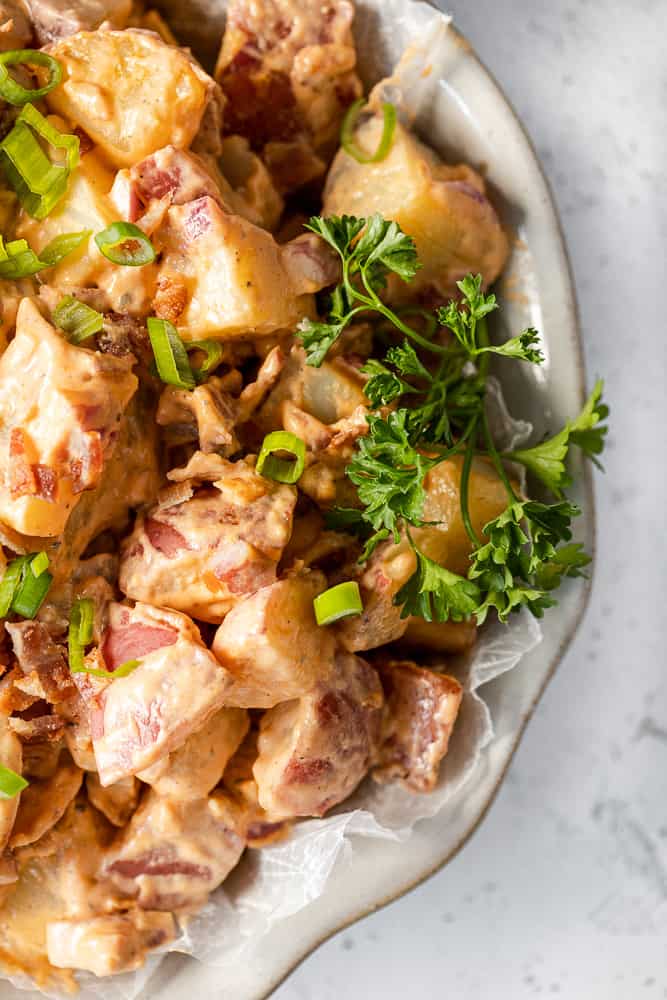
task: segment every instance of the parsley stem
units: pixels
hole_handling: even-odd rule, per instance
[[[467,429],[470,435],[468,441],[463,463],[460,482],[460,507],[462,520],[466,531],[475,548],[480,547],[480,541],[474,529],[470,516],[468,503],[469,481],[472,462],[475,452],[475,433],[480,415],[474,415]]]
[[[485,411],[482,412],[482,419],[483,431],[487,446],[488,453],[499,476],[505,487],[511,502],[518,502],[519,500],[513,488],[504,466],[502,460],[493,440],[488,423],[488,419]]]
[[[367,296],[363,295],[348,282],[348,289],[355,298],[381,314],[396,328],[422,347],[430,352],[440,354],[449,354],[449,348],[433,343],[405,324],[398,315],[384,305],[368,282],[365,272],[362,268],[360,274]]]

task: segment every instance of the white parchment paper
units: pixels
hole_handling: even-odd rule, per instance
[[[293,915],[323,894],[332,871],[342,852],[354,850],[355,837],[388,838],[403,842],[409,839],[415,823],[442,811],[471,775],[493,735],[493,723],[479,688],[513,667],[541,641],[541,631],[536,621],[524,610],[506,626],[494,622],[485,626],[471,656],[447,667],[458,676],[464,687],[464,697],[448,754],[442,766],[438,787],[432,795],[415,795],[396,785],[376,785],[368,779],[353,797],[326,819],[313,819],[297,824],[288,840],[263,850],[247,852],[240,865],[202,911],[191,920],[171,947],[221,969],[220,985],[224,989],[224,968],[244,960],[244,953],[281,920]],[[442,40],[450,19],[427,5],[406,0],[362,0],[363,12],[355,28],[362,77],[369,88],[395,66],[399,67],[387,85],[388,95],[412,121],[427,116],[437,88],[443,85]],[[155,954],[140,972],[100,980],[82,974],[80,1000],[135,1000],[161,960]],[[502,447],[513,447],[526,440],[532,427],[510,417],[497,384],[491,379],[488,405],[495,432]],[[28,980],[10,980],[20,989],[35,989]],[[57,992],[47,991],[46,996],[61,997]]]

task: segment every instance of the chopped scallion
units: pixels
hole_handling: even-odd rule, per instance
[[[69,342],[75,344],[79,344],[101,330],[104,322],[102,314],[67,294],[58,304],[53,314],[53,319],[57,327],[64,331]]]
[[[29,49],[5,51],[0,53],[0,97],[16,106],[21,106],[29,102],[45,96],[61,82],[62,76],[62,69],[60,63],[48,53],[42,51]],[[11,65],[40,66],[46,67],[49,71],[49,79],[41,88],[25,88],[10,75],[7,67]]]
[[[77,136],[62,133],[47,121],[32,104],[27,103],[23,108],[12,129],[0,144],[3,166],[9,182],[27,212],[36,219],[44,219],[66,193],[69,176],[79,163],[79,140]],[[66,164],[59,164],[51,161],[36,136],[44,140],[53,147],[66,151]]]
[[[29,782],[20,775],[3,765],[0,765],[0,799],[10,799],[14,797],[28,786]]]
[[[191,390],[195,388],[196,382],[189,361],[186,349],[174,325],[167,320],[152,317],[147,320],[148,331],[159,377],[164,383],[185,389]]]
[[[315,598],[313,604],[317,624],[321,626],[329,625],[345,617],[361,614],[363,610],[363,605],[358,584],[354,581],[347,581],[330,588]]]
[[[12,241],[5,245],[0,235],[0,278],[16,280],[33,275],[56,264],[81,244],[91,234],[87,232],[63,234],[53,240],[37,255],[24,239]]]
[[[306,446],[304,441],[292,433],[285,431],[276,431],[270,433],[264,438],[257,461],[256,470],[259,474],[269,479],[286,484],[295,484],[301,476],[305,467]],[[291,458],[281,457],[280,452],[291,454]]]
[[[137,226],[132,223],[119,221],[112,224],[101,232],[95,235],[95,241],[101,253],[114,264],[129,266],[140,266],[151,263],[155,260],[156,254],[151,242],[144,232]]]
[[[46,245],[39,254],[39,258],[45,268],[55,266],[63,259],[79,247],[83,243],[89,239],[92,234],[91,229],[78,232],[61,234],[57,236]]]
[[[211,339],[192,341],[184,345],[187,352],[198,350],[205,353],[206,357],[200,366],[192,368],[195,379],[200,383],[205,381],[209,374],[218,367],[222,360],[224,353],[222,344],[218,341]]]
[[[389,152],[392,144],[397,118],[396,109],[393,104],[386,102],[382,103],[383,123],[383,129],[379,145],[374,153],[367,153],[356,143],[355,132],[358,119],[365,102],[365,98],[361,98],[352,104],[346,113],[342,123],[340,140],[342,146],[347,153],[358,162],[364,164],[376,163],[385,159]]]
[[[28,619],[33,619],[39,610],[51,585],[53,577],[44,566],[39,573],[27,572],[28,566],[32,567],[35,562],[42,566],[45,558],[48,566],[48,558],[43,551],[30,557],[28,562],[24,564],[20,582],[15,592],[11,605],[11,610],[22,617]]]
[[[30,566],[31,571],[34,577],[38,577],[49,568],[49,559],[47,553],[41,550],[31,561]]]
[[[9,612],[16,592],[20,584],[24,574],[25,569],[30,561],[31,556],[26,555],[18,557],[9,563],[0,582],[0,617],[5,618]]]
[[[94,614],[94,604],[91,598],[79,598],[74,601],[71,611],[68,638],[69,663],[71,673],[85,672],[84,661],[85,646],[91,642],[93,634]]]

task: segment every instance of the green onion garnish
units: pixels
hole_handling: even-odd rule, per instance
[[[144,232],[132,223],[119,221],[113,223],[101,232],[95,235],[95,241],[101,253],[114,264],[129,266],[141,266],[153,262],[157,256],[150,241]]]
[[[38,255],[32,250],[24,239],[14,240],[5,245],[0,235],[0,278],[15,280],[33,275],[58,263],[68,254],[74,250],[90,235],[90,230],[79,233],[63,234],[55,238]]]
[[[83,243],[89,239],[92,234],[91,229],[78,232],[61,234],[57,236],[46,245],[40,252],[39,257],[44,267],[51,267],[57,264],[68,255],[79,247]]]
[[[0,97],[16,106],[21,106],[46,95],[60,83],[62,78],[62,68],[57,60],[45,52],[31,49],[21,49],[8,51],[0,53]],[[46,84],[40,88],[34,89],[26,89],[9,75],[8,65],[37,65],[46,67],[49,71],[49,78]]]
[[[68,294],[58,304],[53,313],[53,320],[57,327],[64,331],[69,342],[73,344],[79,344],[101,330],[104,322],[103,315]]]
[[[342,123],[340,141],[346,152],[358,162],[364,164],[380,162],[387,157],[391,147],[397,118],[395,105],[387,102],[382,103],[382,109],[384,121],[382,134],[379,145],[374,153],[368,154],[361,149],[355,139],[355,129],[362,108],[365,104],[365,98],[360,98],[351,105],[346,113]]]
[[[33,554],[20,556],[9,563],[0,582],[0,617],[5,618],[11,610],[25,618],[33,618],[41,606],[51,584],[53,577],[47,570],[49,563],[48,557],[45,551]]]
[[[24,575],[24,571],[32,557],[28,555],[18,557],[9,563],[0,582],[0,617],[5,618],[9,612],[16,592]]]
[[[104,679],[112,680],[127,676],[139,667],[142,661],[137,659],[131,659],[122,664],[113,671],[107,671],[102,669],[82,667],[81,671],[90,675]]]
[[[360,614],[364,610],[358,584],[353,581],[347,581],[328,589],[314,599],[313,604],[317,625],[326,626],[346,617]]]
[[[9,799],[13,798],[20,792],[27,787],[29,783],[23,777],[7,767],[0,765],[0,799]]]
[[[187,352],[198,350],[204,352],[206,356],[201,365],[192,369],[195,379],[200,383],[205,381],[208,376],[222,361],[224,354],[223,346],[220,342],[212,339],[205,339],[189,342],[184,345]]]
[[[33,558],[30,564],[31,571],[34,577],[38,577],[49,568],[49,557],[45,551],[41,551]]]
[[[46,120],[33,105],[28,103],[23,107],[12,129],[0,144],[3,166],[9,182],[27,212],[36,219],[45,219],[66,192],[69,176],[79,163],[79,138],[75,135],[63,134]],[[66,165],[53,163],[45,153],[36,135],[52,146],[66,151]]]
[[[260,450],[256,465],[256,471],[266,478],[286,484],[295,484],[299,479],[304,471],[306,450],[305,442],[294,434],[286,431],[276,431],[270,433],[265,437]],[[286,452],[294,457],[285,458],[275,453]]]
[[[147,320],[148,332],[159,376],[164,383],[185,389],[191,390],[195,388],[196,382],[189,361],[186,349],[174,325],[167,320],[152,317]]]
[[[27,571],[28,565],[23,568],[22,578],[11,604],[11,610],[22,617],[28,619],[34,618],[41,606],[52,583],[53,577],[44,567],[39,574]],[[43,563],[41,557],[47,554],[40,553],[30,559],[30,569],[35,560],[39,560]]]
[[[85,647],[92,641],[94,617],[94,604],[91,598],[79,598],[74,601],[71,610],[68,637],[68,647],[70,671],[74,673],[85,672],[84,661]]]

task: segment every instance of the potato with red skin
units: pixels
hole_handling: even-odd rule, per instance
[[[336,658],[334,671],[327,680],[319,681],[306,696],[279,705],[267,712],[261,720],[258,744],[259,754],[252,769],[258,788],[259,803],[273,820],[297,816],[321,816],[350,795],[368,771],[379,739],[383,698],[381,685],[374,669],[361,658],[340,652]]]
[[[245,597],[275,581],[278,562],[291,534],[296,492],[294,487],[276,483],[257,474],[247,461],[229,462],[216,455],[196,453],[183,475],[192,470],[192,478],[184,478],[185,498],[170,505],[164,500],[138,517],[133,531],[123,544],[119,580],[120,589],[130,598],[176,609],[204,621],[218,624],[229,610]]]
[[[165,755],[177,749],[224,704],[232,679],[202,643],[199,631],[192,621],[184,615],[138,603],[133,609],[119,604],[111,604],[108,611],[109,623],[100,647],[106,670],[113,671],[128,661],[136,659],[141,662],[129,675],[113,679],[90,701],[90,719],[93,747],[101,784],[105,787],[147,768]]]
[[[463,694],[461,684],[454,678],[431,669],[424,669],[409,661],[398,661],[378,657],[374,661],[383,685],[385,700],[381,738],[372,775],[375,780],[382,783],[398,779],[409,789],[416,792],[430,792],[436,787],[440,763],[447,752],[450,737],[459,709]]]
[[[221,883],[238,862],[245,847],[244,830],[244,810],[230,796],[220,791],[196,801],[180,801],[162,797],[150,790],[128,825],[110,848],[100,873],[102,881],[109,881],[124,896],[135,901],[143,909],[174,911],[203,905],[209,893]]]
[[[326,578],[318,571],[291,576],[259,590],[236,605],[229,613],[217,631],[211,650],[234,680],[225,697],[225,705],[269,708],[289,699],[300,697],[329,675],[333,669],[335,641],[330,631],[317,625],[313,608],[313,599],[326,588]]]
[[[33,300],[22,299],[18,310],[16,335],[0,359],[0,519],[16,531],[29,535],[53,537],[62,533],[72,510],[84,491],[97,487],[117,440],[119,422],[138,385],[130,357],[118,358],[68,343],[42,315]]]

